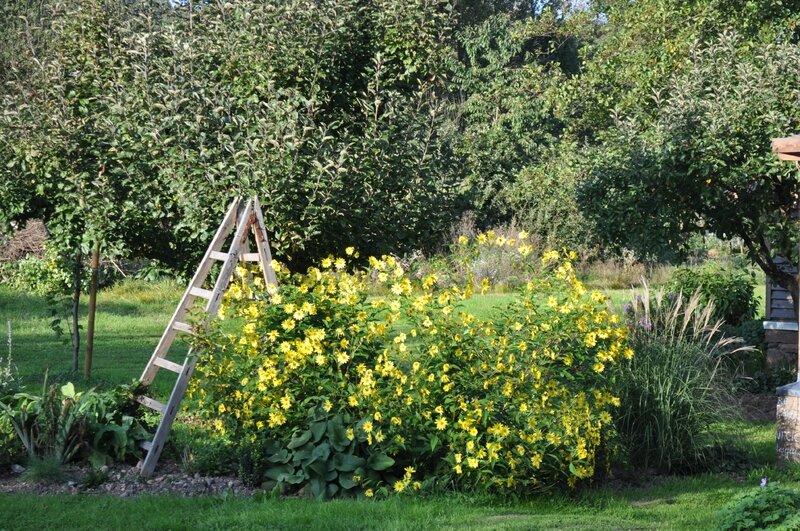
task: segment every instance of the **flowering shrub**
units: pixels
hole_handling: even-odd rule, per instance
[[[190,390],[197,409],[219,435],[264,448],[262,479],[299,489],[308,483],[316,496],[324,497],[345,492],[369,496],[439,485],[482,488],[505,494],[573,485],[594,475],[595,455],[618,400],[611,392],[607,368],[633,353],[625,346],[626,330],[607,309],[603,295],[586,291],[574,275],[568,254],[548,251],[542,259],[544,273],[529,281],[516,303],[508,307],[499,321],[484,321],[459,309],[458,302],[471,295],[468,288],[438,289],[434,274],[413,283],[394,257],[371,258],[368,271],[347,272],[345,260],[329,258],[302,274],[290,276],[280,269],[280,289],[234,286],[221,310],[222,321],[199,339],[198,375]],[[386,297],[366,298],[370,278],[382,284]],[[503,243],[524,259],[531,247],[514,241]]]

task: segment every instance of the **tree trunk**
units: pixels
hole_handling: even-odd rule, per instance
[[[75,256],[75,261],[73,267],[73,291],[72,310],[71,314],[72,322],[71,335],[73,351],[72,356],[72,372],[77,374],[78,368],[78,362],[80,350],[79,313],[79,307],[81,291],[82,273],[82,251],[78,249]]]
[[[94,245],[92,249],[91,264],[91,276],[89,296],[89,301],[87,325],[87,340],[85,358],[84,376],[88,380],[90,376],[92,366],[96,309],[96,303],[98,283],[99,268],[100,244],[98,240]]]

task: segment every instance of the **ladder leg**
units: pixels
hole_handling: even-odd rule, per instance
[[[140,475],[144,476],[148,476],[152,475],[177,414],[179,412],[180,404],[185,393],[196,363],[196,358],[192,357],[190,352],[188,356],[191,357],[186,363],[183,371],[178,378],[173,389],[163,415],[147,453],[140,470]]]
[[[146,456],[140,464],[140,474],[145,477],[152,474],[165,444],[194,370],[197,360],[190,349],[182,366],[166,359],[166,355],[178,331],[194,333],[194,329],[182,320],[195,297],[208,298],[201,327],[214,318],[240,256],[247,252],[247,237],[252,226],[265,279],[269,284],[278,285],[272,265],[270,250],[259,204],[256,197],[243,204],[241,199],[237,199],[232,203],[224,220],[213,239],[202,261],[141,377],[141,382],[150,384],[159,368],[165,368],[179,373],[169,399],[166,405],[148,397],[141,397],[140,403],[162,412],[162,417],[152,441],[140,444],[146,451]],[[212,260],[221,260],[223,264],[212,291],[203,289],[201,285],[210,271]],[[235,225],[236,229],[228,253],[220,253],[220,248]]]
[[[242,199],[236,198],[231,204],[222,223],[215,234],[201,262],[199,267],[186,289],[178,306],[168,324],[139,380],[146,385],[151,384],[156,375],[157,369],[154,365],[156,359],[166,355],[176,335],[173,327],[175,323],[183,320],[194,298],[191,290],[205,280],[212,266],[213,260],[211,255],[219,250],[236,222],[236,216]]]

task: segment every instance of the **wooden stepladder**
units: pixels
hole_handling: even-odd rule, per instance
[[[143,372],[139,380],[147,386],[152,383],[159,369],[165,369],[178,374],[177,379],[166,405],[144,395],[137,399],[140,403],[163,414],[152,441],[147,441],[140,444],[147,454],[139,464],[141,476],[150,476],[153,472],[175,419],[195,366],[196,358],[189,349],[182,364],[167,359],[167,355],[173,342],[179,333],[194,334],[196,329],[205,326],[215,317],[238,261],[260,262],[266,284],[277,285],[270,249],[260,206],[257,197],[245,201],[240,197],[233,201],[199,265],[181,300]],[[188,313],[197,298],[207,300],[200,322],[195,327],[185,322]],[[215,262],[221,262],[221,269],[211,290],[203,288]],[[249,253],[248,238],[252,231],[258,252]],[[234,235],[227,252],[223,252],[223,247],[234,229]]]

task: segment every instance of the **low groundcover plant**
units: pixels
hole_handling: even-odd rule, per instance
[[[470,296],[471,287],[438,289],[435,274],[413,282],[394,257],[370,258],[368,269],[348,271],[346,259],[329,257],[303,274],[291,275],[279,266],[280,287],[235,283],[219,312],[223,320],[199,338],[198,374],[189,390],[197,410],[216,437],[225,438],[241,449],[248,480],[283,492],[308,491],[320,498],[342,495],[373,496],[408,490],[443,488],[483,489],[502,494],[519,494],[575,485],[595,475],[596,455],[619,401],[612,391],[609,368],[634,354],[626,345],[627,330],[608,309],[604,295],[586,290],[574,275],[570,253],[545,252],[517,300],[496,320],[482,320],[460,309],[458,302]],[[523,239],[480,238],[482,244],[512,248],[523,261],[532,251]],[[371,283],[378,282],[387,296],[369,297]],[[350,247],[345,254],[353,260],[358,254]]]

